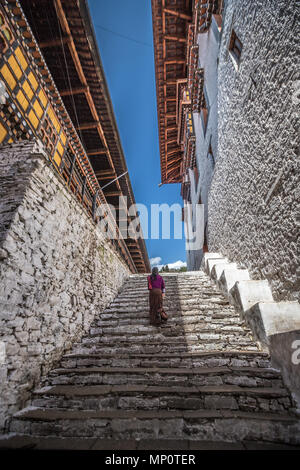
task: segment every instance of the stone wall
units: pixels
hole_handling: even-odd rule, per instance
[[[269,279],[275,300],[287,299],[299,299],[299,247],[297,243],[299,231],[299,129],[300,80],[299,59],[299,23],[296,19],[297,7],[295,0],[228,0],[227,4],[219,59],[218,82],[218,156],[209,197],[209,250],[219,252],[250,270],[252,279]],[[228,47],[232,26],[243,45],[240,66],[236,68],[228,51]]]
[[[35,143],[27,143],[4,147],[0,152],[0,324],[0,372],[1,386],[0,425],[2,429],[6,418],[25,404],[31,389],[71,345],[75,341],[79,340],[88,329],[95,316],[110,303],[130,273],[120,256],[100,232],[87,214],[49,165]]]

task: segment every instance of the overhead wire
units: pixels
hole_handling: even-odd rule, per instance
[[[150,44],[134,39],[130,37],[114,31],[100,25],[96,24],[93,25],[96,27],[115,35],[126,39],[136,43],[139,44],[149,47],[152,47],[152,44]]]

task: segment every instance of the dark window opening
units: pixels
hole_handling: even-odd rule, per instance
[[[205,135],[207,127],[209,111],[209,106],[208,97],[206,91],[206,90],[204,87],[203,94],[201,105],[201,117],[203,129],[204,136]]]
[[[4,53],[4,52],[6,48],[6,44],[3,38],[0,36],[0,53]]]
[[[214,168],[215,164],[215,160],[211,144],[211,141],[210,143],[207,157],[210,158],[212,162]]]
[[[207,253],[209,251],[208,248],[208,232],[207,223],[206,221],[204,232],[204,236],[203,249],[203,253]]]
[[[241,42],[237,36],[234,30],[232,28],[232,31],[229,46],[229,51],[236,63],[239,65],[242,51],[242,47],[243,47]]]
[[[214,10],[213,11],[213,15],[215,19],[219,32],[221,32],[222,26],[223,17],[224,11],[224,0],[220,0],[215,2]]]

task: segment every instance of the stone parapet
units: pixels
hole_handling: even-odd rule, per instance
[[[209,253],[205,254],[206,271],[222,291],[227,295],[230,302],[239,313],[242,320],[251,328],[254,338],[260,345],[262,349],[269,351],[274,367],[281,369],[285,384],[289,387],[300,409],[300,306],[297,301],[274,302],[271,288],[267,280],[251,280],[247,269],[237,269],[236,263],[222,264],[222,254],[212,253],[211,258]],[[219,280],[215,279],[218,272]]]

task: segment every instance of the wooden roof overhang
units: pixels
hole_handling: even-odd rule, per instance
[[[20,4],[54,80],[58,92],[73,123],[88,156],[98,182],[101,188],[111,180],[127,171],[127,168],[109,93],[86,0],[19,0]],[[135,203],[133,192],[128,174],[127,174],[103,190],[106,201],[114,206],[118,205],[120,196],[127,196],[127,208]],[[143,238],[135,240],[129,238],[124,240],[138,272],[150,272],[150,265],[145,244]],[[127,209],[125,209],[127,220],[130,221]]]
[[[187,103],[180,99],[181,88],[185,86],[190,94],[192,112],[199,112],[206,107],[203,87],[204,79],[204,70],[198,67],[198,55],[197,34],[207,32],[211,24],[213,14],[220,26],[224,4],[224,0],[152,0],[152,10],[156,79],[157,102],[161,171],[161,177],[162,183],[172,183],[181,182],[187,168],[195,166],[195,135],[186,129]]]
[[[178,128],[176,120],[177,113],[176,94],[177,80],[186,78],[186,72],[187,62],[186,58],[187,38],[187,29],[188,25],[192,20],[192,0],[152,0],[152,11],[156,80],[157,102],[159,137],[161,168],[161,179],[162,183],[177,183],[181,182],[181,165],[183,154],[181,147],[178,145],[177,136]]]

